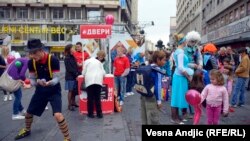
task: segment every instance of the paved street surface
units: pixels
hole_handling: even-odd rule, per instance
[[[61,81],[63,102],[62,111],[69,125],[70,133],[73,141],[141,141],[140,99],[139,95],[130,96],[126,98],[122,113],[116,113],[105,115],[103,119],[94,118],[94,119],[87,118],[86,115],[82,115],[77,111],[72,112],[67,110],[67,93],[64,89],[64,74],[65,70],[62,62],[61,64],[62,65],[61,69],[62,77]],[[32,131],[30,136],[20,140],[21,141],[63,141],[63,136],[60,131],[57,124],[52,115],[52,110],[49,104],[49,109],[45,111],[41,117],[35,117],[32,126]],[[12,107],[13,101],[3,102],[3,94],[4,93],[0,92],[0,111],[1,115],[0,122],[0,141],[13,141],[15,136],[22,127],[24,127],[24,120],[20,120],[14,121],[11,119],[12,111]],[[234,113],[230,113],[229,117],[224,118],[223,116],[221,119],[221,124],[246,124],[250,125],[250,93],[248,92],[246,93],[247,101],[245,107],[236,108]],[[169,102],[164,102],[164,106],[161,115],[161,123],[166,125],[170,124],[170,104]],[[22,102],[24,107],[27,108],[32,95],[35,89],[31,88],[33,89],[23,90],[23,95]],[[200,123],[205,124],[205,116],[204,111]],[[185,123],[188,124],[192,124],[192,120]]]

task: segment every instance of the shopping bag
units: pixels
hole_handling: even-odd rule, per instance
[[[7,71],[5,71],[0,78],[0,87],[5,90],[9,92],[13,92],[17,90],[21,87],[22,83],[18,80],[17,80],[12,79],[12,77],[8,75]]]

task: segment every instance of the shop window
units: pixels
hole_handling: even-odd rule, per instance
[[[56,26],[52,26],[51,28],[50,26],[51,40],[51,41],[56,42],[64,41],[65,39],[65,35],[63,34],[66,34],[62,31],[65,31],[61,29],[64,27]]]

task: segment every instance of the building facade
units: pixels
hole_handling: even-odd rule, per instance
[[[219,47],[225,46],[230,46],[234,48],[249,46],[250,40],[250,0],[205,0],[202,7],[202,20],[203,18],[202,27],[202,41],[200,41],[204,44],[209,42],[213,42],[214,43]]]
[[[177,32],[180,33],[186,34],[187,33],[190,31],[194,30],[200,33],[201,33],[202,29],[201,27],[202,19],[202,14],[201,16],[202,10],[202,2],[207,0],[177,0],[177,13],[176,17],[177,27]]]
[[[168,45],[171,49],[175,47],[176,45],[174,40],[173,37],[176,32],[177,27],[176,18],[177,17],[170,17],[170,30],[169,41]]]
[[[133,32],[133,28],[132,28],[126,23],[131,23],[131,17],[133,11],[131,5],[131,0],[71,0],[0,0],[0,34],[8,34],[12,36],[12,49],[23,53],[23,48],[27,43],[28,38],[40,38],[46,47],[48,51],[53,52],[57,52],[62,53],[65,45],[72,42],[72,36],[79,34],[79,30],[80,25],[87,24],[105,24],[105,16],[109,14],[113,15],[115,20],[112,32],[116,32],[121,30],[125,30],[129,32]]]

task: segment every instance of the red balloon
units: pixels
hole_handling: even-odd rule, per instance
[[[195,107],[194,105],[195,112],[194,110],[195,114],[194,112],[193,124],[195,125],[199,124],[200,119],[202,112],[201,106],[200,105],[196,105]]]
[[[114,16],[110,14],[106,16],[105,19],[106,24],[113,25],[114,21]]]
[[[7,58],[7,62],[8,64],[12,63],[15,59],[15,57],[11,55],[8,55]]]
[[[199,92],[195,90],[191,89],[192,90],[188,90],[185,96],[186,99],[189,104],[193,106],[200,104],[201,100],[201,97]]]
[[[28,85],[29,83],[30,85],[30,80],[29,79],[25,79],[24,83]]]

